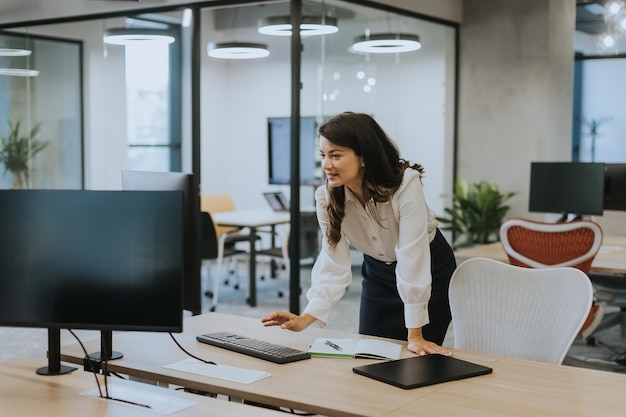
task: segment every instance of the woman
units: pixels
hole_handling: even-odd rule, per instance
[[[349,243],[364,254],[359,333],[408,341],[408,349],[420,355],[435,353],[451,355],[451,350],[441,346],[451,319],[448,298],[449,281],[456,266],[453,251],[437,227],[436,217],[426,204],[421,183],[423,168],[400,158],[398,149],[375,120],[365,114],[346,112],[334,117],[319,128],[322,167],[326,176],[326,184],[315,192],[317,216],[324,237],[320,254],[312,269],[311,288],[306,292],[309,303],[301,315],[283,311],[272,312],[261,320],[266,327],[276,325],[298,332],[315,322],[326,323],[332,308],[341,298],[352,280]]]

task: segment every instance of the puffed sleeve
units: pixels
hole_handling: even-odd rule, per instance
[[[311,274],[311,287],[306,293],[308,304],[303,312],[312,315],[324,324],[328,323],[328,318],[332,309],[340,300],[345,293],[352,280],[351,263],[351,258],[348,241],[343,234],[335,248],[331,248],[325,235],[329,220],[326,209],[328,196],[326,189],[322,186],[316,190],[315,196],[317,216],[322,235],[322,245],[320,253],[314,264]]]
[[[430,298],[432,278],[431,269],[429,226],[429,219],[433,216],[426,203],[418,171],[406,169],[403,183],[394,198],[399,219],[399,236],[397,246],[395,250],[397,258],[396,277],[398,292],[405,305],[405,323],[408,328],[414,328],[421,327],[429,323],[428,304]]]

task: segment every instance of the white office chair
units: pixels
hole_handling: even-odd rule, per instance
[[[449,292],[455,348],[471,350],[525,359],[561,364],[566,354],[586,319],[593,297],[593,288],[586,274],[572,267],[537,269],[524,268],[485,258],[473,258],[462,263],[453,274]]]

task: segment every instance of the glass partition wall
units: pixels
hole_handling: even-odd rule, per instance
[[[289,166],[289,151],[270,148],[270,122],[292,117],[293,99],[297,100],[301,118],[300,145],[300,160],[312,163],[317,180],[297,187],[300,208],[312,208],[314,188],[323,181],[315,137],[315,126],[342,111],[364,112],[374,116],[398,145],[404,158],[420,163],[427,169],[424,181],[428,204],[439,214],[448,203],[441,196],[453,193],[456,68],[456,25],[393,9],[365,6],[356,1],[324,0],[320,1],[217,2],[221,6],[185,8],[126,16],[118,15],[10,29],[11,33],[29,34],[25,40],[50,39],[75,47],[74,53],[40,49],[41,62],[34,51],[29,64],[41,70],[37,82],[43,82],[44,67],[55,62],[54,81],[46,90],[33,84],[35,77],[17,79],[0,75],[0,118],[30,116],[29,128],[43,121],[38,138],[51,140],[61,135],[48,133],[50,117],[64,139],[55,139],[34,157],[33,186],[98,189],[121,189],[121,170],[132,169],[193,172],[200,176],[200,194],[231,194],[238,208],[267,208],[262,192],[280,190],[291,196],[292,186],[270,182],[270,152],[283,151],[273,159]],[[300,71],[301,89],[293,95],[290,26],[278,26],[278,36],[259,29],[265,25],[288,24],[292,6],[302,4]],[[170,43],[140,43],[136,46],[106,43],[103,36],[117,30],[141,28],[145,34],[171,36]],[[47,164],[75,168],[64,175],[72,181],[48,180]],[[300,258],[316,257],[316,248],[301,245]],[[376,41],[368,52],[355,49],[356,41]],[[0,178],[0,186],[11,187],[9,174]],[[247,52],[261,53],[256,59],[242,59]],[[6,121],[0,119],[0,134],[6,132]],[[317,33],[320,24],[335,28]],[[290,302],[290,309],[299,311],[299,306]]]
[[[64,188],[69,189],[82,187],[82,50],[80,42],[52,37],[37,36],[23,30],[0,32],[0,166],[2,173],[0,180],[0,188]]]

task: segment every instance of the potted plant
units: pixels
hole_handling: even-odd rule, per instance
[[[0,134],[0,162],[5,166],[4,175],[9,170],[12,174],[12,189],[20,189],[28,185],[29,177],[30,173],[29,168],[29,160],[44,149],[48,145],[47,141],[40,140],[36,139],[41,123],[37,123],[31,130],[29,136],[20,136],[20,122],[18,121],[13,124],[9,119],[9,134],[6,136]]]
[[[479,243],[489,243],[495,234],[497,241],[497,234],[504,218],[510,207],[503,204],[517,193],[513,192],[501,193],[497,184],[482,181],[475,183],[470,183],[463,179],[458,179],[455,184],[454,194],[452,198],[452,207],[444,208],[445,213],[450,217],[436,217],[441,225],[441,230],[452,231],[453,235],[452,247],[456,248]]]

